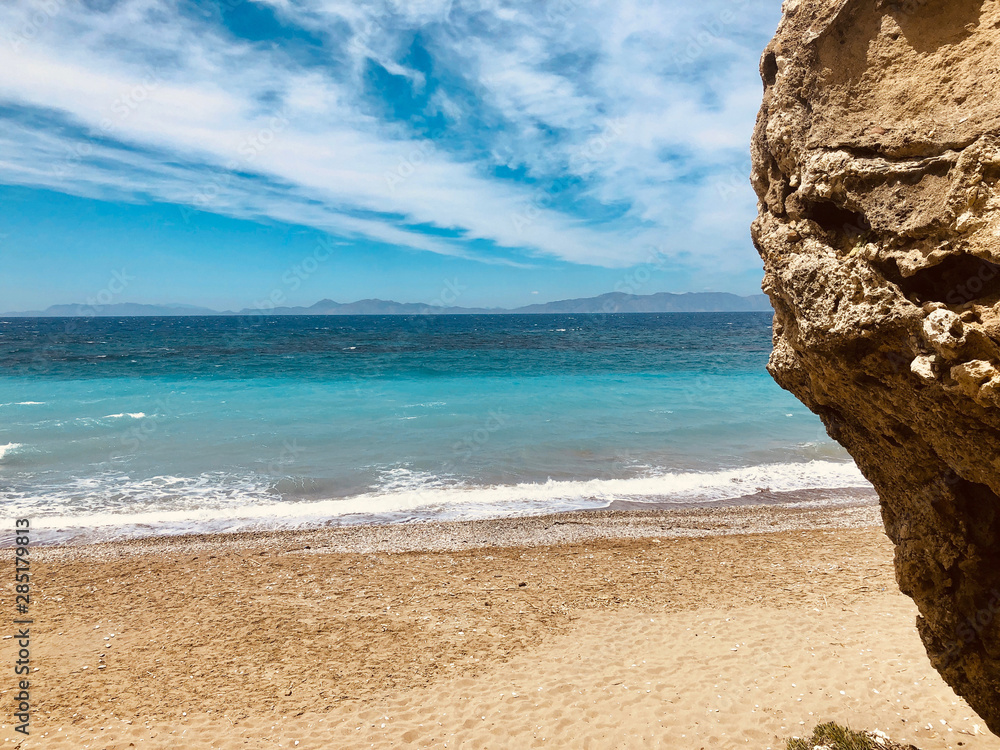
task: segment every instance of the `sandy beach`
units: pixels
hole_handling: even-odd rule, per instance
[[[965,747],[992,750],[1000,743],[930,667],[914,627],[915,608],[895,587],[891,546],[878,524],[878,507],[862,504],[828,510],[751,507],[674,511],[575,513],[539,518],[144,540],[90,546],[37,548],[33,551],[32,734],[26,741],[10,724],[13,674],[4,683],[4,746],[31,748],[654,748],[784,748],[784,740],[829,720],[881,731],[924,750]],[[14,639],[5,638],[0,649],[2,663],[14,663]],[[3,593],[4,612],[13,611],[9,586]]]

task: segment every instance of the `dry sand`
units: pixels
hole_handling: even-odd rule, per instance
[[[3,747],[46,748],[676,748],[784,748],[784,740],[828,719],[885,732],[925,750],[944,748],[1000,749],[1000,739],[984,734],[980,722],[931,669],[914,628],[915,607],[895,589],[890,544],[878,526],[875,507],[859,506],[830,511],[747,508],[678,512],[570,514],[550,518],[157,540],[34,550],[32,736],[22,742],[10,723],[14,671],[3,665]],[[0,665],[14,664],[13,639],[0,641]],[[2,611],[12,612],[11,591],[3,588]]]

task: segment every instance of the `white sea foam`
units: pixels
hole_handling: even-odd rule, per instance
[[[379,488],[352,497],[310,501],[285,501],[263,478],[212,474],[193,478],[159,477],[134,482],[127,477],[79,479],[80,484],[56,493],[28,493],[10,498],[16,506],[33,507],[33,525],[43,529],[144,527],[147,533],[168,527],[172,530],[234,530],[264,525],[269,528],[310,524],[347,517],[368,518],[473,518],[525,515],[575,509],[606,507],[615,502],[687,504],[721,502],[764,492],[790,492],[803,490],[864,488],[870,486],[853,463],[814,461],[806,463],[781,463],[712,472],[665,472],[629,479],[603,479],[483,486],[467,485],[422,472],[399,469],[384,472]]]
[[[109,415],[105,415],[102,419],[119,419],[123,418],[142,419],[148,416],[143,412],[138,412],[134,413],[122,413]]]
[[[0,404],[0,407],[16,406],[37,405],[42,405],[46,402],[28,401],[24,401],[22,402],[11,402]]]
[[[9,443],[5,445],[0,445],[0,461],[9,453],[23,446],[18,443]]]

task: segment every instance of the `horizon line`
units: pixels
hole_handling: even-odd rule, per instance
[[[237,310],[218,310],[198,304],[165,302],[157,303],[132,301],[100,303],[86,302],[54,303],[43,309],[4,311],[0,315],[28,317],[143,317],[139,315],[121,315],[107,314],[106,310],[128,306],[205,311],[191,314],[165,314],[156,317],[226,317],[248,314],[259,315],[290,316],[278,310],[310,310],[324,303],[344,307],[368,303],[414,307],[424,310],[438,310],[448,314],[535,314],[531,313],[517,313],[534,307],[564,303],[593,301],[614,295],[620,295],[630,299],[645,299],[659,296],[682,297],[689,296],[720,295],[745,300],[767,298],[762,292],[746,295],[730,292],[708,291],[660,292],[645,294],[612,291],[593,296],[565,298],[511,307],[446,306],[441,304],[418,302],[400,302],[395,300],[370,297],[348,302],[338,302],[329,298],[323,298],[309,305],[282,305],[247,307]],[[424,311],[388,313],[310,313],[314,316],[361,315],[387,315],[432,314]],[[78,308],[79,312],[69,315],[44,315],[55,308]],[[613,310],[581,311],[581,314],[596,314],[617,312]],[[28,313],[42,313],[42,315],[32,315]],[[666,312],[687,312],[683,311],[661,311]],[[93,314],[85,314],[89,309]]]

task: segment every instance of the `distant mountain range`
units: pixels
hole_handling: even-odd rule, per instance
[[[706,292],[699,293],[635,295],[613,292],[595,297],[566,300],[537,304],[511,309],[446,307],[370,299],[349,303],[338,303],[327,298],[308,307],[278,307],[271,309],[246,308],[240,311],[219,311],[187,305],[154,305],[123,303],[100,306],[77,304],[54,305],[42,311],[9,312],[0,314],[4,317],[81,317],[261,315],[411,315],[438,314],[519,314],[710,312],[728,312],[771,311],[769,299],[762,294],[743,297],[734,294]]]

